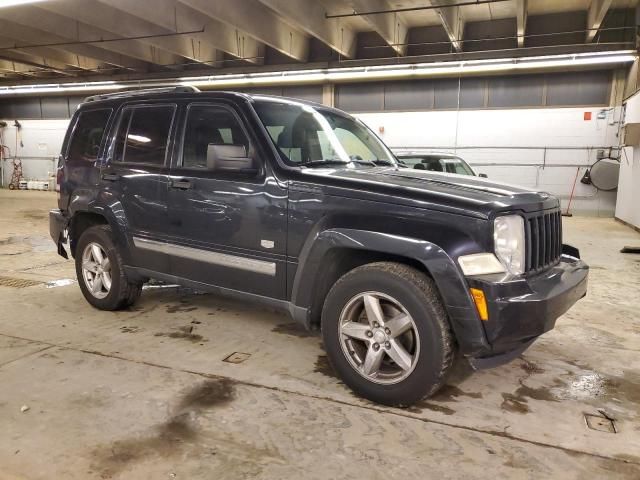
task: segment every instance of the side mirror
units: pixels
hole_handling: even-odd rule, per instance
[[[243,173],[256,173],[256,169],[254,159],[248,155],[245,145],[223,144],[209,144],[207,150],[207,169],[214,171],[221,171]]]
[[[484,173],[480,173],[479,172],[478,177],[484,178],[488,178],[488,175]]]

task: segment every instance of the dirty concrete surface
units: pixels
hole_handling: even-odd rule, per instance
[[[610,219],[564,218],[565,240],[579,247],[591,268],[589,295],[558,321],[556,329],[541,337],[522,357],[505,366],[472,374],[462,363],[456,368],[442,392],[408,409],[386,408],[357,398],[335,377],[324,356],[319,336],[301,330],[282,314],[228,299],[159,284],[145,290],[139,303],[125,312],[99,312],[85,302],[76,283],[73,263],[58,257],[48,235],[48,209],[56,206],[54,193],[0,190],[0,277],[30,280],[31,287],[0,286],[0,479],[209,478],[234,479],[331,478],[612,478],[640,479],[640,256],[619,254],[622,245],[640,245],[640,234]]]

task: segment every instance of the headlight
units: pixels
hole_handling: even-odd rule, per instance
[[[509,272],[516,275],[524,273],[525,267],[525,246],[524,221],[522,217],[518,215],[508,215],[497,217],[494,222],[494,248],[496,256]]]

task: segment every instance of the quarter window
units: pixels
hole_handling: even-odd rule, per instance
[[[68,150],[68,161],[73,162],[96,162],[99,153],[106,126],[112,111],[111,109],[101,109],[79,113],[78,120]]]
[[[145,106],[124,109],[116,138],[114,161],[120,162],[159,165],[165,164],[170,132],[175,110],[175,106]]]
[[[243,145],[248,152],[249,147],[248,139],[237,118],[231,111],[223,107],[207,105],[192,105],[188,110],[184,138],[182,166],[186,168],[207,168],[207,153],[209,145]]]

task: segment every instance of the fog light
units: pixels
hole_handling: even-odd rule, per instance
[[[483,291],[479,289],[471,288],[470,291],[477,309],[478,313],[482,321],[488,321],[489,316],[488,315],[488,310],[486,301],[485,296]]]

